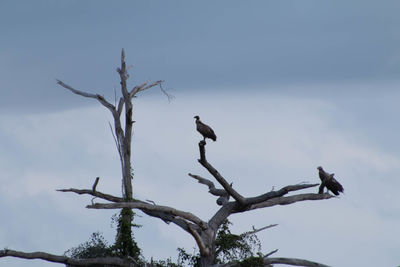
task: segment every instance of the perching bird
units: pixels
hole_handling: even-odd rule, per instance
[[[322,167],[320,165],[317,169],[319,170],[319,176],[321,180],[321,184],[319,188],[319,194],[322,194],[324,190],[324,186],[325,187],[336,195],[336,196],[339,195],[339,192],[344,192],[343,186],[333,177],[334,175],[334,173],[330,174],[324,171]]]
[[[201,122],[199,116],[194,116],[194,117],[196,120],[196,126],[197,130],[201,135],[202,133],[203,139],[204,142],[206,138],[213,139],[211,140],[216,141],[216,137],[217,138],[214,132],[211,127]]]

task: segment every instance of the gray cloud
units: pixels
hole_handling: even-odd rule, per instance
[[[174,3],[159,1],[144,3],[127,1],[121,5],[112,5],[105,1],[96,1],[57,3],[49,1],[36,1],[32,3],[1,2],[0,23],[8,26],[2,28],[3,41],[0,45],[0,104],[1,112],[20,111],[26,112],[61,109],[77,106],[89,105],[90,101],[80,100],[55,85],[55,79],[59,78],[78,88],[103,93],[111,99],[119,85],[115,71],[121,47],[127,48],[128,62],[136,65],[133,70],[135,82],[163,79],[178,92],[192,91],[196,88],[213,88],[230,87],[239,88],[269,84],[262,89],[273,91],[274,85],[316,82],[332,82],[397,80],[399,71],[400,41],[397,32],[400,22],[397,12],[400,4],[396,1],[387,1],[380,3],[373,1],[338,2],[292,1],[283,3],[259,1],[248,3],[237,1],[220,1],[213,3],[178,2]]]

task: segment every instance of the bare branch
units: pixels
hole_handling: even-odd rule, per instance
[[[162,220],[167,224],[168,224],[171,222],[172,222],[186,231],[189,232],[188,225],[189,222],[184,219],[168,214],[162,212],[156,211],[147,211],[143,210],[141,211],[148,215],[150,215],[149,216],[158,218]]]
[[[98,191],[95,191],[87,189],[77,189],[72,188],[68,189],[59,189],[55,191],[64,192],[71,192],[82,195],[82,194],[86,194],[101,198],[112,202],[123,202],[124,200],[124,199],[107,194],[102,193]]]
[[[121,115],[124,104],[124,101],[122,97],[119,99],[118,107],[117,108],[117,112],[119,116]]]
[[[279,249],[276,249],[270,252],[265,255],[264,254],[264,258],[268,257],[273,254],[279,251],[277,250]]]
[[[167,90],[166,90],[163,88],[161,82],[159,85],[160,89],[166,96],[169,102],[171,102],[174,98],[174,96],[168,93]]]
[[[158,85],[160,86],[161,90],[167,97],[168,97],[169,101],[172,96],[171,96],[163,89],[161,85],[164,81],[163,80],[159,80],[159,81],[154,82],[148,85],[147,85],[149,81],[147,81],[144,83],[138,86],[135,86],[131,91],[129,94],[129,97],[132,98],[138,93],[142,91],[146,90]]]
[[[225,219],[227,219],[232,213],[239,212],[243,211],[243,207],[241,210],[239,207],[240,206],[236,201],[232,201],[223,205],[213,216],[209,221],[208,223],[211,228],[215,230],[217,230]]]
[[[105,99],[104,97],[98,94],[93,94],[85,92],[75,89],[72,87],[64,83],[60,80],[57,80],[57,84],[58,84],[76,94],[79,95],[86,97],[91,98],[98,100],[101,104],[110,110],[113,114],[114,116],[114,112],[116,112],[114,105],[113,105],[106,100]]]
[[[108,204],[98,203],[91,205],[86,206],[87,208],[96,209],[118,209],[122,208],[139,209],[143,211],[156,211],[180,217],[185,219],[194,223],[203,229],[207,229],[208,227],[207,223],[203,221],[192,213],[178,210],[167,206],[155,205],[140,201],[135,201],[131,202],[121,202]]]
[[[29,253],[25,252],[6,249],[0,251],[0,257],[15,257],[25,259],[40,259],[51,262],[62,263],[74,266],[83,266],[104,265],[108,265],[126,267],[133,266],[131,260],[117,257],[92,258],[88,259],[76,259],[63,256],[56,255],[43,252],[33,252]]]
[[[217,196],[222,196],[229,197],[229,194],[223,189],[216,189],[214,183],[211,181],[207,179],[200,176],[189,173],[188,175],[193,178],[199,181],[197,182],[201,184],[207,185],[211,194]]]
[[[207,248],[199,234],[188,224],[188,229],[190,233],[191,233],[195,240],[198,245],[200,251],[202,255],[208,255],[210,252],[208,248]]]
[[[152,209],[138,208],[148,215],[153,217],[157,217],[167,223],[172,222],[186,231],[190,233],[187,226],[189,222],[185,220],[187,218],[182,219],[178,217],[172,212],[168,213],[163,210]],[[76,189],[72,188],[70,189],[62,189],[56,190],[62,192],[71,192],[79,194],[86,194],[101,198],[108,201],[120,203],[126,201],[122,198],[121,198],[106,194],[100,192],[87,189]],[[136,202],[151,206],[152,205],[138,200]],[[159,207],[153,202],[153,207]],[[200,223],[205,227],[205,222]],[[179,216],[183,214],[177,215]],[[91,203],[94,205],[96,204]],[[200,219],[197,220],[201,221]]]
[[[330,266],[319,263],[302,259],[292,258],[272,258],[264,257],[263,259],[264,265],[271,264],[284,264],[296,266],[315,267],[328,267]]]
[[[294,258],[281,258],[283,257],[275,258],[269,258],[269,256],[277,252],[279,250],[274,250],[263,257],[263,266],[268,267],[272,265],[273,264],[283,264],[296,266],[313,267],[328,267],[330,266],[319,263],[307,260]],[[242,265],[238,262],[231,262],[229,263],[218,266],[220,267],[239,267]]]
[[[273,198],[263,202],[255,204],[249,206],[248,210],[252,210],[262,208],[269,207],[277,205],[286,205],[301,201],[312,200],[318,200],[329,199],[335,196],[333,196],[327,193],[323,194],[319,194],[309,193],[307,194],[301,194],[285,197],[281,197]]]
[[[253,225],[253,231],[249,231],[242,234],[241,236],[245,237],[246,236],[251,235],[264,230],[270,228],[277,226],[279,224],[273,224],[257,229],[255,229]]]
[[[92,191],[95,192],[96,190],[96,188],[98,184],[100,177],[96,177],[95,181],[92,187]]]
[[[143,89],[149,82],[149,80],[147,80],[147,81],[143,83],[140,85],[135,86],[130,92],[129,94],[130,98],[136,97],[134,96],[139,92],[145,90]]]
[[[245,199],[245,203],[248,205],[259,203],[260,203],[269,199],[282,196],[292,191],[295,191],[304,189],[317,186],[320,184],[307,184],[301,183],[303,184],[292,185],[286,186],[277,191],[271,191],[262,195],[256,197],[248,198]]]
[[[206,142],[202,140],[202,141],[199,142],[200,158],[199,160],[198,160],[201,165],[208,170],[210,174],[214,176],[214,177],[232,197],[242,205],[246,204],[245,203],[245,198],[241,195],[235,190],[228,183],[212,165],[206,160],[205,149]]]

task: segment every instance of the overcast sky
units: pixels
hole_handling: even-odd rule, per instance
[[[85,209],[91,197],[55,192],[59,188],[90,188],[96,176],[101,177],[98,189],[106,193],[121,195],[119,160],[108,125],[112,118],[104,108],[95,101],[77,96],[56,85],[56,78],[81,90],[104,95],[112,102],[119,83],[116,68],[119,64],[121,48],[125,48],[128,64],[132,64],[130,86],[149,80],[165,80],[165,86],[175,97],[171,104],[157,88],[135,99],[133,148],[134,194],[138,198],[192,212],[207,221],[219,207],[206,188],[186,175],[190,172],[212,179],[198,164],[198,142],[201,137],[196,131],[193,116],[198,115],[215,130],[219,140],[207,144],[208,159],[242,195],[253,196],[291,184],[319,181],[316,167],[321,165],[344,185],[345,193],[338,198],[270,208],[231,217],[235,234],[277,222],[280,226],[260,233],[264,254],[278,248],[277,256],[305,258],[333,266],[400,266],[400,217],[399,196],[400,150],[398,117],[400,113],[400,21],[398,1],[250,1],[101,1],[0,1],[0,174],[0,209],[3,216],[0,231],[0,247],[26,251],[43,251],[58,254],[89,239],[92,232],[101,231],[110,244],[114,241],[115,229],[110,227],[111,216],[118,211]],[[136,223],[144,225],[134,233],[147,258],[176,258],[178,246],[191,251],[196,242],[179,228],[140,213]],[[0,260],[0,266],[61,266],[53,263],[6,258]],[[317,192],[316,187],[306,192]]]

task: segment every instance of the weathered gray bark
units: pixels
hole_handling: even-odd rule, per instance
[[[64,256],[62,256],[41,252],[32,252],[30,253],[12,250],[5,249],[0,251],[0,258],[9,256],[14,257],[25,259],[40,259],[51,262],[67,264],[73,266],[92,266],[96,264],[118,266],[125,267],[129,267],[138,266],[132,260],[116,257],[95,258],[85,259],[75,259]]]
[[[189,176],[208,186],[211,194],[222,197],[226,199],[225,203],[221,207],[208,222],[199,218],[192,213],[165,206],[157,205],[134,199],[128,202],[120,201],[114,201],[108,196],[105,199],[113,201],[114,203],[97,203],[86,206],[87,208],[102,209],[114,209],[124,207],[141,210],[151,216],[159,218],[167,222],[173,222],[187,232],[192,235],[198,246],[200,251],[202,267],[211,266],[215,263],[216,251],[215,244],[216,234],[220,226],[231,214],[238,213],[243,213],[251,210],[279,205],[286,205],[301,201],[312,200],[322,200],[334,197],[328,194],[317,194],[311,193],[286,196],[288,193],[317,186],[319,184],[300,184],[287,186],[275,191],[270,191],[261,195],[253,197],[245,197],[232,188],[232,187],[218,171],[206,160],[205,149],[206,142],[200,141],[199,146],[200,156],[199,163],[206,168],[209,172],[221,185],[225,189],[216,189],[214,183],[197,175],[189,174]],[[81,194],[83,190],[74,189],[62,190]],[[90,192],[84,191],[90,194],[102,198],[101,192]],[[226,200],[232,195],[233,201]],[[265,267],[271,263],[266,263]]]
[[[117,69],[121,79],[121,87],[122,95],[117,106],[112,105],[103,97],[97,94],[92,94],[77,90],[61,81],[57,83],[78,95],[96,99],[112,113],[114,120],[115,141],[117,146],[121,161],[123,188],[122,198],[96,191],[98,178],[91,189],[60,189],[61,192],[72,192],[78,194],[87,194],[113,203],[93,203],[86,208],[99,209],[119,209],[123,208],[138,209],[148,215],[162,220],[167,223],[174,223],[192,236],[199,247],[202,267],[208,267],[214,265],[216,258],[216,252],[215,241],[217,232],[222,223],[232,214],[239,213],[244,213],[251,210],[281,205],[286,205],[302,201],[328,199],[334,197],[328,194],[315,194],[309,193],[286,196],[292,192],[317,186],[320,184],[300,184],[286,186],[278,190],[273,190],[255,197],[244,197],[228,183],[224,177],[207,161],[205,149],[206,142],[200,140],[199,145],[200,158],[199,162],[217,181],[224,189],[217,189],[213,182],[197,175],[189,174],[192,178],[196,179],[199,183],[207,185],[211,194],[219,197],[216,203],[222,207],[206,222],[192,213],[167,206],[153,204],[132,198],[131,157],[131,147],[133,122],[132,117],[133,109],[132,100],[137,93],[160,84],[161,91],[165,92],[161,86],[162,80],[150,84],[146,82],[128,91],[126,82],[129,77],[125,61],[125,54],[122,50],[121,59],[121,68]],[[264,257],[264,266],[282,263],[291,265],[304,266],[325,267],[325,265],[304,260],[285,258],[272,258]],[[40,252],[32,255],[22,252],[9,252],[0,255],[13,256],[24,258],[35,257],[51,261],[57,259],[64,263],[66,257],[47,254]],[[121,125],[120,117],[125,107],[125,130]],[[133,263],[122,260],[121,265],[115,264],[117,266],[129,266]],[[230,263],[222,266],[237,266],[236,263]],[[229,202],[231,196],[233,200]],[[81,266],[85,265],[73,264]]]
[[[97,203],[86,206],[87,208],[102,209],[116,209],[124,207],[134,209],[138,209],[153,217],[161,219],[168,223],[173,222],[187,232],[192,235],[199,248],[201,257],[201,263],[203,267],[211,266],[215,263],[216,251],[215,244],[216,234],[221,224],[232,214],[237,213],[242,213],[251,210],[279,205],[286,205],[301,201],[329,199],[334,196],[327,194],[315,194],[311,193],[286,196],[288,193],[313,187],[318,186],[318,184],[300,184],[287,186],[275,191],[270,191],[261,195],[253,197],[245,197],[232,188],[232,186],[225,179],[206,159],[205,148],[206,143],[200,140],[199,145],[200,158],[199,162],[219,183],[225,189],[216,189],[214,183],[209,180],[197,175],[189,174],[189,176],[208,186],[211,194],[225,198],[224,202],[220,203],[221,207],[208,222],[199,218],[192,213],[165,206],[152,204],[142,201],[134,199],[128,202],[123,199],[116,199],[111,196],[93,190],[65,189],[59,190],[65,192],[72,192],[80,194],[88,194],[114,202],[115,203]],[[301,260],[296,260],[285,258],[278,258],[287,264],[298,265],[298,263],[306,263],[309,261]],[[272,262],[269,257],[265,262],[265,266],[278,262],[277,258]],[[303,265],[306,266],[325,266],[323,265]],[[230,195],[234,200],[228,201]]]
[[[120,158],[122,174],[122,196],[125,201],[129,201],[133,199],[132,188],[132,179],[131,150],[133,122],[133,106],[132,101],[136,94],[155,86],[159,85],[161,86],[162,81],[158,81],[148,85],[148,81],[140,85],[135,87],[130,91],[128,90],[127,83],[129,77],[125,60],[125,54],[124,49],[122,49],[121,56],[121,66],[117,70],[120,77],[121,93],[122,95],[118,102],[118,106],[115,106],[107,101],[104,97],[77,90],[59,80],[58,84],[78,95],[96,99],[112,113],[114,121],[114,128],[115,134],[113,134]],[[118,227],[117,242],[128,242],[132,237],[131,227]],[[123,212],[120,225],[131,226],[133,219],[133,214],[128,212]],[[123,128],[121,121],[121,116],[123,111],[125,111],[125,123]],[[126,246],[123,243],[122,246]],[[129,252],[124,252],[125,254]]]

